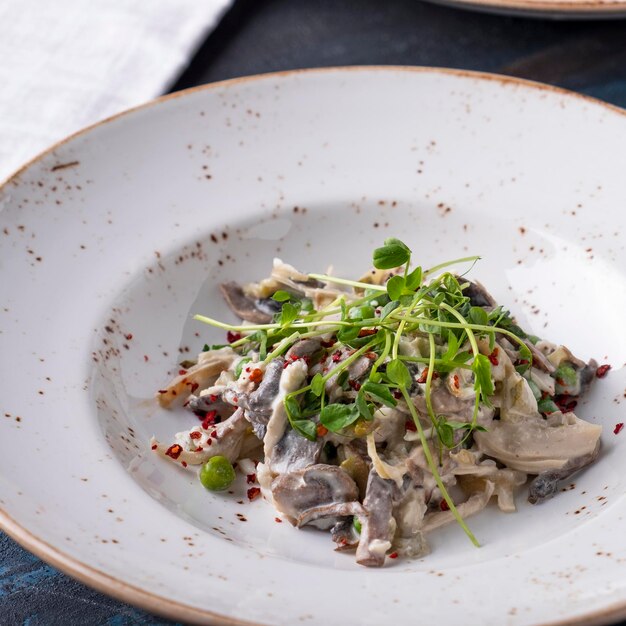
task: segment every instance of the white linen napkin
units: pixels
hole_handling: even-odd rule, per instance
[[[0,182],[22,164],[53,143],[87,125],[164,93],[186,66],[199,45],[221,17],[231,0],[3,0],[0,4]]]

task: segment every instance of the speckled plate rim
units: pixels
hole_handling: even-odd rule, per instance
[[[103,593],[151,612],[179,621],[202,624],[220,624],[226,626],[261,626],[258,622],[240,620],[208,610],[180,603],[146,591],[109,575],[105,572],[89,566],[46,542],[22,526],[0,507],[0,529],[33,554],[79,581]],[[342,66],[336,67],[281,71],[235,78],[199,86],[166,95],[102,120],[79,131],[54,144],[26,163],[10,176],[0,183],[0,192],[16,182],[23,173],[59,147],[116,119],[170,100],[200,91],[223,88],[239,83],[266,80],[282,76],[353,71],[365,71],[395,72],[399,71],[453,75],[474,79],[515,85],[529,90],[550,91],[570,98],[584,101],[621,115],[626,115],[626,110],[586,95],[538,82],[491,73],[445,68],[414,66]],[[626,603],[618,603],[608,607],[570,619],[545,622],[541,626],[572,626],[577,625],[594,626],[626,618]]]
[[[597,20],[620,19],[626,18],[626,3],[620,0],[611,2],[602,0],[578,2],[569,1],[565,2],[538,0],[427,0],[433,3],[455,8],[466,9],[482,12],[541,19],[568,20],[577,20],[590,19]]]

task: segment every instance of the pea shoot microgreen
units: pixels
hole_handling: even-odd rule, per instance
[[[333,339],[325,354],[325,366],[317,369],[304,386],[286,395],[284,399],[285,414],[291,428],[313,442],[321,430],[356,437],[359,424],[371,423],[366,432],[376,427],[377,411],[394,408],[410,415],[415,425],[429,468],[452,514],[473,542],[478,543],[458,512],[439,474],[444,452],[466,444],[474,431],[485,430],[477,421],[481,406],[489,407],[495,391],[489,352],[485,354],[485,339],[491,353],[495,347],[497,334],[505,337],[518,349],[520,367],[524,372],[530,367],[532,356],[526,341],[536,342],[538,338],[527,335],[514,321],[509,312],[499,307],[490,310],[472,304],[464,291],[468,283],[448,270],[452,265],[477,262],[479,257],[471,256],[442,263],[426,269],[419,266],[411,268],[412,252],[406,244],[391,237],[373,251],[373,265],[386,279],[379,285],[320,274],[308,274],[310,278],[337,286],[341,294],[327,305],[314,308],[311,300],[282,290],[276,291],[271,298],[282,306],[270,324],[234,325],[198,315],[195,319],[225,330],[243,334],[231,345],[244,355],[254,349],[265,364],[284,354],[297,340],[316,337]],[[433,390],[448,376],[459,376],[455,372],[463,372],[474,399],[472,416],[469,422],[459,422],[434,411]],[[366,354],[372,365],[359,381],[350,380],[350,367]],[[337,400],[329,402],[327,396],[329,381],[334,381],[344,391]],[[535,384],[533,390],[542,411],[556,410],[551,399],[543,399]],[[427,416],[419,416],[413,399],[418,389],[424,396]],[[558,371],[564,385],[575,383],[575,375],[564,367]],[[237,375],[250,358],[246,357],[237,364]],[[438,458],[432,458],[431,445],[438,451]],[[431,423],[426,430],[421,420]]]

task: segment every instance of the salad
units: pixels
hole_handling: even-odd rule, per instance
[[[194,318],[228,332],[226,345],[205,346],[195,362],[184,362],[177,376],[156,395],[162,407],[184,406],[200,419],[169,442],[151,441],[152,450],[173,462],[198,473],[207,490],[226,490],[235,478],[235,466],[247,476],[250,500],[262,495],[287,520],[297,527],[312,526],[329,532],[338,550],[355,550],[358,564],[382,567],[387,557],[422,556],[428,552],[427,534],[455,520],[474,544],[479,545],[465,520],[494,500],[502,512],[515,512],[515,491],[527,483],[528,500],[535,505],[557,494],[561,482],[598,458],[601,427],[578,418],[573,410],[596,376],[597,362],[583,362],[564,347],[524,332],[507,310],[497,304],[481,284],[447,270],[452,266],[477,262],[478,257],[467,257],[426,269],[411,266],[412,252],[401,240],[391,238],[373,252],[373,268],[357,281],[328,275],[304,274],[276,258],[269,278],[243,286],[232,281],[220,286],[225,300],[242,322],[234,325],[199,315]]]

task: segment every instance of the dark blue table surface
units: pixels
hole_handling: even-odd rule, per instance
[[[207,39],[185,72],[171,89],[176,90],[216,80],[270,71],[310,67],[352,65],[427,65],[489,71],[542,81],[591,95],[626,108],[626,21],[586,22],[563,22],[494,16],[441,7],[414,0],[237,0],[220,25]],[[0,624],[48,625],[53,624],[106,624],[113,626],[172,623],[111,599],[71,579],[25,551],[5,535],[0,533]]]

